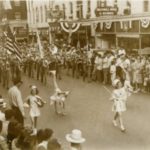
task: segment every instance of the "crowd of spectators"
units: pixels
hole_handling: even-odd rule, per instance
[[[72,46],[64,44],[60,47],[53,44],[45,50],[45,55],[42,59],[39,54],[32,51],[33,47],[27,47],[28,51],[23,52],[22,56],[22,60],[20,61],[13,55],[9,55],[5,53],[2,53],[0,59],[0,82],[4,88],[9,89],[11,81],[16,78],[20,80],[23,74],[29,77],[38,80],[46,85],[49,74],[47,73],[51,70],[56,70],[56,76],[59,80],[63,79],[63,75],[66,74],[74,78],[81,79],[85,82],[91,83],[92,82],[96,82],[101,85],[112,85],[113,81],[118,78],[124,83],[127,79],[135,90],[139,92],[150,92],[150,57],[136,54],[132,54],[128,53],[122,48],[114,50],[109,50],[104,52],[100,51],[96,51],[89,49],[76,48]],[[21,124],[15,120],[14,115],[13,109],[6,109],[5,111],[4,103],[0,101],[0,145],[0,149],[5,150],[9,149],[14,150],[28,150],[32,149],[43,150],[60,150],[61,146],[57,139],[53,138],[53,130],[49,129],[42,129],[38,130],[36,135],[32,135],[32,129]],[[0,100],[3,98],[0,96]]]

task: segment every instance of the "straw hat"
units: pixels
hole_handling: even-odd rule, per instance
[[[73,129],[71,133],[66,135],[66,140],[69,142],[73,143],[80,144],[85,142],[85,138],[82,137],[82,132],[80,130],[76,129],[74,129],[74,131]]]

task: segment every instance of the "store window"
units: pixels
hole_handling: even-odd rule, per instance
[[[15,12],[15,18],[16,20],[20,20],[21,18],[21,13],[19,12]]]
[[[20,6],[20,0],[14,0],[14,5],[16,6]]]
[[[144,12],[148,12],[149,11],[148,6],[149,8],[149,1],[148,0],[144,0],[144,9],[143,7],[144,11]]]

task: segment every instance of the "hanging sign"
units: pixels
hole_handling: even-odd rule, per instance
[[[95,13],[97,17],[102,16],[112,15],[116,15],[118,11],[118,7],[112,7],[106,6],[108,7],[100,7],[96,8]]]

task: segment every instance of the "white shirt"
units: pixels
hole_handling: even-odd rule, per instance
[[[103,58],[103,68],[109,68],[109,62],[107,57]]]
[[[24,117],[25,114],[24,109],[23,102],[22,98],[21,93],[17,86],[14,86],[10,88],[8,92],[9,98],[9,102],[11,107],[12,106],[18,107]]]
[[[130,65],[130,61],[131,60],[127,59],[123,62],[123,67],[126,68],[128,68]]]
[[[37,145],[37,148],[41,147],[45,147],[43,148],[47,149],[48,143],[48,141],[42,141],[41,143]]]
[[[0,121],[2,121],[2,122],[6,120],[5,118],[5,114],[0,110]]]
[[[111,74],[116,73],[116,66],[115,65],[111,65],[110,70],[110,72]]]
[[[95,62],[95,63],[97,67],[96,66],[97,70],[102,70],[103,66],[103,63],[102,58],[98,57],[96,57]]]
[[[118,52],[119,55],[124,55],[122,54],[126,55],[126,53],[125,49],[120,49]]]

